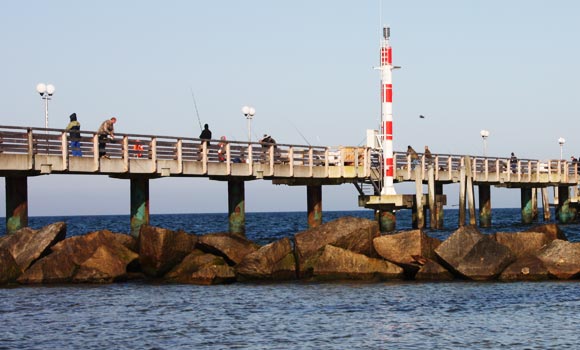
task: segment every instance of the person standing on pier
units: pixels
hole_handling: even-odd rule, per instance
[[[431,152],[428,147],[429,146],[425,146],[424,157],[425,155],[425,163],[428,165],[433,164],[433,161]]]
[[[199,155],[198,160],[202,160],[203,146],[204,140],[207,144],[207,148],[208,152],[209,155],[209,148],[210,144],[209,140],[213,139],[212,138],[212,133],[209,128],[208,123],[204,124],[204,128],[198,138],[202,140],[202,142],[199,149]]]
[[[117,121],[116,117],[112,117],[102,123],[97,132],[98,136],[99,148],[99,158],[110,158],[106,153],[106,145],[108,141],[114,139],[114,125]]]
[[[76,113],[72,113],[69,117],[70,121],[65,130],[69,132],[70,148],[73,156],[82,156],[82,153],[80,143],[80,124],[77,120],[77,116]]]
[[[408,144],[407,152],[407,156],[410,157],[411,164],[414,169],[415,164],[416,166],[419,162],[419,157],[416,151],[409,145]]]
[[[511,172],[514,173],[516,173],[517,167],[518,159],[515,155],[513,151],[511,154],[510,161],[509,160],[510,164]]]

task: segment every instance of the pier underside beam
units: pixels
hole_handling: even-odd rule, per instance
[[[149,202],[149,179],[145,177],[135,177],[130,179],[130,193],[131,235],[138,238],[141,226],[148,225],[150,221]]]
[[[228,183],[228,206],[229,228],[230,233],[239,235],[245,237],[245,185],[244,181],[229,180]]]
[[[541,189],[542,197],[543,218],[545,222],[548,222],[551,218],[551,213],[550,209],[549,202],[548,188],[545,187]]]
[[[6,233],[9,234],[28,226],[28,206],[27,183],[27,177],[24,176],[5,177],[6,203]]]
[[[558,186],[558,201],[557,212],[556,210],[558,220],[561,224],[565,224],[573,222],[575,220],[577,211],[576,209],[570,206],[569,186]]]
[[[491,207],[491,193],[489,185],[478,185],[479,203],[479,226],[483,228],[491,227],[492,218]]]
[[[532,194],[532,188],[521,188],[521,211],[522,223],[529,224],[533,222],[533,217]]]
[[[308,227],[313,228],[322,225],[322,185],[307,185],[307,200],[308,222]]]

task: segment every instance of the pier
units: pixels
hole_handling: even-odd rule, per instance
[[[73,156],[69,146],[68,134],[65,130],[14,126],[0,126],[0,176],[5,177],[6,204],[6,232],[10,233],[28,225],[28,176],[49,176],[73,174],[98,175],[128,180],[130,188],[131,234],[137,235],[141,226],[149,223],[149,180],[165,177],[205,177],[211,180],[228,182],[229,232],[245,235],[245,181],[266,180],[278,185],[305,186],[308,226],[313,227],[322,224],[323,186],[350,184],[354,185],[353,195],[358,195],[359,206],[375,210],[382,232],[390,232],[396,229],[395,211],[405,209],[413,210],[413,225],[418,228],[430,226],[433,230],[444,226],[443,207],[446,203],[444,185],[459,185],[459,226],[478,223],[482,227],[492,226],[490,186],[520,189],[522,223],[532,223],[538,216],[538,203],[542,203],[544,221],[550,220],[550,202],[556,206],[556,219],[561,223],[570,223],[576,219],[578,197],[577,188],[579,183],[578,164],[560,160],[541,161],[530,159],[519,159],[516,165],[510,165],[509,159],[466,155],[434,154],[428,159],[421,153],[419,163],[403,152],[393,152],[393,183],[415,182],[415,193],[401,194],[382,194],[385,169],[381,150],[375,147],[339,147],[210,140],[183,137],[128,134],[117,134],[115,139],[107,144],[107,158],[99,158],[98,136],[95,132],[81,131],[80,145],[82,156]],[[478,212],[476,216],[475,187],[478,191]],[[554,198],[550,201],[548,189],[554,187]],[[423,185],[427,185],[427,193],[423,193]]]

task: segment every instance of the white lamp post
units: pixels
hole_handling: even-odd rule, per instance
[[[484,157],[487,157],[487,150],[486,141],[490,134],[488,130],[481,130],[480,133],[481,136],[483,141],[483,151]]]
[[[242,108],[242,112],[247,119],[248,121],[248,142],[251,142],[251,121],[253,117],[255,114],[255,110],[253,107],[247,106],[243,106]]]
[[[51,98],[55,91],[55,87],[51,84],[38,83],[36,87],[36,91],[40,94],[41,98],[45,101],[45,127],[47,130],[48,126],[48,101],[52,99]]]
[[[565,142],[565,139],[562,137],[561,136],[558,140],[558,142],[560,146],[560,158],[562,161],[563,157],[563,146]]]

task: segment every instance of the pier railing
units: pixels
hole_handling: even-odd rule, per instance
[[[64,130],[26,127],[0,126],[0,172],[25,171],[116,174],[131,173],[158,174],[162,176],[174,175],[275,177],[284,178],[319,178],[350,179],[373,179],[379,182],[383,172],[380,152],[366,147],[319,146],[286,144],[265,144],[225,140],[203,140],[196,138],[116,133],[115,139],[107,143],[106,150],[109,159],[99,159],[98,148],[99,144],[98,135],[94,132],[81,130],[79,139],[81,156],[73,156],[69,141],[69,133]],[[472,176],[475,182],[486,182],[499,184],[552,183],[578,184],[579,180],[578,164],[562,160],[548,160],[520,159],[512,165],[509,158],[489,157],[443,154],[433,154],[430,159],[421,153],[417,162],[404,152],[394,152],[395,181],[414,181],[418,167],[421,178],[426,181],[429,167],[433,167],[436,181],[456,182],[461,169],[466,170],[466,157],[470,159]]]

